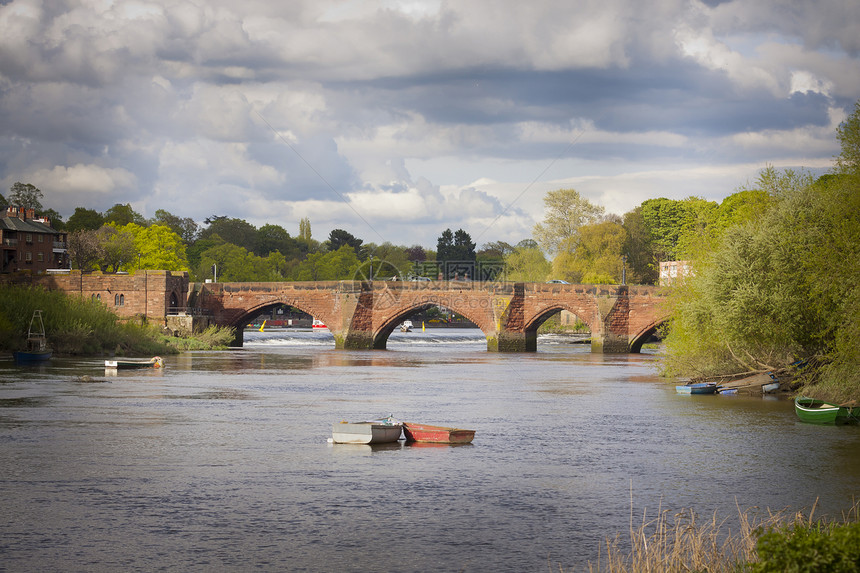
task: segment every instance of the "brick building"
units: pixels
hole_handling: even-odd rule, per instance
[[[690,261],[665,261],[660,263],[660,269],[659,286],[672,286],[679,278],[689,276],[693,274],[692,265]]]
[[[44,274],[50,269],[69,269],[67,233],[56,230],[51,225],[50,219],[43,217],[37,217],[34,210],[10,206],[0,216],[0,272],[6,273],[20,271],[29,271],[33,274]]]

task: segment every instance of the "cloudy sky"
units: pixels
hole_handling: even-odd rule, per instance
[[[368,242],[433,246],[444,228],[464,228],[479,243],[525,239],[542,215],[542,197],[547,190],[572,187],[610,212],[622,214],[649,198],[698,196],[718,201],[753,180],[764,165],[827,169],[838,152],[835,130],[860,97],[860,3],[856,0],[554,0],[136,0],[0,0],[0,185],[4,196],[15,181],[35,184],[45,193],[43,203],[68,217],[78,205],[103,211],[116,203],[129,203],[147,218],[160,208],[201,222],[210,215],[238,216],[256,225],[278,224],[297,235],[299,218],[309,217],[315,239],[325,239],[332,228],[343,228]]]

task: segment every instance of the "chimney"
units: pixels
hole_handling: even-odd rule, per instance
[[[28,219],[34,219],[35,217],[35,209],[30,208],[32,209],[26,209],[25,220]]]

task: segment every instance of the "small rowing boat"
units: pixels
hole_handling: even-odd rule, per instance
[[[476,431],[464,429],[403,422],[403,431],[407,442],[433,443],[448,444],[462,444],[471,443]]]
[[[817,424],[855,424],[860,423],[860,407],[851,407],[844,405],[835,404],[821,400],[802,396],[798,396],[795,400],[795,411],[797,416],[801,422]]]
[[[107,360],[105,362],[105,369],[129,369],[152,368],[163,368],[164,364],[161,357],[156,356],[149,360],[139,359],[129,359]]]
[[[343,421],[332,425],[332,442],[342,444],[375,444],[396,442],[400,438],[402,430],[402,424],[389,417],[384,419],[356,422],[349,422]]]
[[[717,388],[716,384],[710,383],[694,383],[696,384],[676,385],[676,392],[680,394],[713,394],[716,392]]]

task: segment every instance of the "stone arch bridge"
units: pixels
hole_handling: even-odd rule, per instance
[[[241,345],[243,327],[264,310],[282,304],[297,308],[323,321],[335,337],[336,348],[357,349],[384,349],[389,336],[402,321],[417,312],[436,306],[445,307],[467,318],[484,332],[489,351],[513,352],[536,351],[537,328],[550,316],[561,310],[568,310],[590,326],[592,334],[592,351],[608,353],[638,352],[643,342],[667,317],[664,288],[651,286],[605,285],[573,285],[542,283],[507,283],[452,281],[410,282],[378,281],[340,281],[336,282],[199,283],[189,284],[188,306],[210,314],[215,324],[237,328],[237,345]]]

